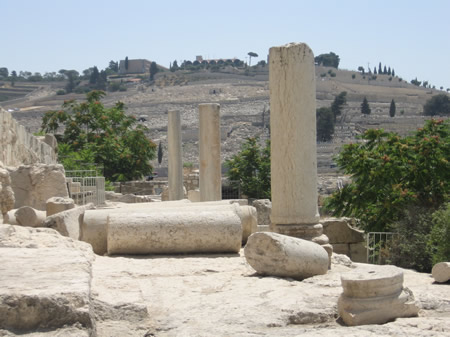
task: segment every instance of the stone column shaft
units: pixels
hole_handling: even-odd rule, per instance
[[[168,111],[168,118],[168,172],[169,200],[180,200],[184,198],[183,187],[183,175],[182,152],[182,146],[181,119],[179,111]]]
[[[294,236],[296,231],[291,225],[298,225],[299,238],[305,236],[309,239],[322,234],[322,226],[318,224],[319,220],[317,201],[316,116],[316,94],[314,56],[310,48],[305,44],[290,44],[283,46],[270,48],[269,61],[269,79],[271,119],[271,156],[272,230]]]
[[[214,201],[221,200],[221,143],[220,120],[220,104],[199,104],[199,154],[200,168],[199,177],[200,201]]]

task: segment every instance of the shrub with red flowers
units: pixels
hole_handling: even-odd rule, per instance
[[[450,125],[449,120],[432,120],[426,122],[425,126],[410,136],[402,137],[396,134],[373,129],[367,131],[360,137],[362,142],[346,145],[336,158],[340,170],[352,177],[352,182],[333,194],[326,202],[326,208],[337,216],[348,216],[358,218],[363,229],[367,231],[385,231],[390,229],[392,225],[404,217],[404,211],[412,207],[419,207],[433,212],[449,201],[450,163]]]

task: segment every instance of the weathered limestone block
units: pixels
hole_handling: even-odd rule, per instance
[[[200,173],[199,178],[200,200],[203,201],[208,201],[221,200],[222,196],[221,189],[221,143],[220,120],[220,104],[210,103],[212,104],[199,104],[199,151]]]
[[[316,98],[314,56],[312,51],[305,43],[293,43],[282,46],[270,48],[269,67],[271,147],[271,172],[272,210],[271,219],[275,232],[303,238],[300,231],[292,231],[288,225],[295,226],[299,224],[315,224],[319,222],[319,217],[317,201],[317,162],[316,139]]]
[[[11,180],[11,185],[15,195],[15,208],[18,208],[22,206],[30,206],[39,210],[46,210],[46,201],[52,197],[68,197],[68,193],[65,179],[63,166],[58,164],[51,165],[37,164],[38,165],[29,166],[23,165],[10,172]]]
[[[44,222],[46,218],[46,212],[44,211],[36,210],[31,207],[27,206],[23,206],[15,211],[15,219],[18,225],[22,226],[37,227],[42,227]]]
[[[300,280],[317,275],[322,275],[327,273],[329,263],[329,259],[327,251],[319,245],[310,241],[292,237],[276,233],[258,232],[253,234],[249,237],[244,250],[246,261],[260,274],[283,277],[288,277]]]
[[[80,232],[80,240],[91,244],[95,253],[101,255],[107,253],[107,228],[108,216],[113,213],[124,213],[128,212],[131,216],[136,213],[144,214],[148,217],[153,217],[154,213],[158,214],[165,211],[178,213],[180,218],[184,217],[183,212],[200,211],[208,210],[210,213],[215,210],[222,211],[230,211],[234,212],[238,215],[241,222],[241,226],[248,232],[254,229],[256,218],[252,209],[245,209],[250,206],[241,206],[236,202],[224,200],[223,201],[191,203],[186,199],[182,200],[174,201],[134,204],[118,205],[118,208],[103,209],[87,210],[84,215],[83,221]],[[122,223],[126,223],[130,217],[122,218]],[[244,229],[243,231],[243,240],[244,238]]]
[[[182,141],[181,118],[180,111],[173,110],[168,112],[168,176],[169,200],[180,200],[184,198],[183,183],[183,174],[182,151]]]
[[[403,287],[403,271],[399,268],[392,266],[374,266],[367,265],[367,267],[346,273],[341,276],[342,286],[344,290],[338,300],[338,313],[346,324],[351,326],[369,324],[382,324],[396,319],[400,317],[410,317],[417,316],[419,309],[410,290]]]
[[[240,250],[242,239],[242,229],[241,220],[235,211],[226,208],[220,209],[215,207],[208,209],[189,209],[178,211],[163,209],[152,214],[138,213],[112,213],[108,216],[107,227],[107,244],[108,254],[159,254],[182,253],[236,253]]]
[[[0,160],[0,215],[4,215],[10,210],[14,208],[15,198],[14,193],[11,187],[11,181],[9,172],[3,167],[3,164]]]
[[[258,199],[260,200],[255,200],[252,202],[252,206],[256,208],[257,212],[258,224],[259,228],[264,229],[266,229],[271,224],[270,215],[271,217],[272,204],[270,200],[268,199]]]
[[[83,222],[83,218],[85,211],[94,207],[92,203],[86,205],[67,210],[47,217],[43,223],[44,227],[48,227],[54,229],[60,233],[61,235],[69,237],[76,240],[80,240],[81,237],[80,232],[80,228]]]
[[[74,200],[70,198],[57,197],[53,197],[49,199],[48,199],[46,203],[46,215],[49,216],[67,210],[74,208],[75,206]]]
[[[352,243],[365,242],[364,231],[355,228],[351,226],[350,221],[351,223],[351,218],[325,218],[320,221],[323,227],[323,232],[329,239],[331,244],[338,243]]]
[[[241,220],[242,228],[243,231],[242,236],[242,243],[246,243],[249,236],[255,232],[257,231],[257,215],[256,208],[251,206],[241,206],[236,208],[238,210],[238,214]]]
[[[197,188],[197,190],[189,190],[188,193],[188,200],[190,200],[192,202],[200,202],[200,192]]]
[[[21,333],[33,332],[39,329],[48,331],[75,326],[91,335],[95,329],[93,315],[90,302],[90,285],[92,274],[92,264],[94,256],[89,245],[60,236],[57,232],[51,229],[43,228],[20,227],[8,225],[0,225],[0,328]],[[77,336],[85,336],[83,332]]]
[[[18,124],[14,119],[10,113],[1,108],[0,109],[0,159],[4,164],[6,166],[10,167],[26,164],[31,165],[29,164],[41,163],[52,164],[57,162],[56,154],[53,148],[40,140],[32,134],[27,132],[24,126]]]
[[[432,275],[436,282],[440,283],[444,283],[450,280],[450,262],[440,262],[433,266],[432,271]]]

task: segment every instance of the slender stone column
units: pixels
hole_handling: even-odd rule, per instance
[[[305,44],[292,43],[284,46],[270,48],[269,57],[269,79],[271,119],[271,183],[272,203],[271,230],[279,233],[315,241],[324,244],[328,242],[326,236],[322,235],[323,231],[322,226],[319,221],[317,190],[316,118],[316,94],[314,56],[310,48]]]
[[[220,121],[220,104],[199,104],[199,150],[200,168],[199,177],[200,201],[214,201],[221,200],[221,144]]]
[[[183,187],[182,149],[181,128],[181,120],[179,111],[168,111],[168,156],[169,154],[168,163],[168,178],[169,200],[180,200],[184,198]]]

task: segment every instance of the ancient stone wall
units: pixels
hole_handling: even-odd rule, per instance
[[[27,132],[24,126],[20,125],[13,119],[11,114],[0,107],[0,161],[2,161],[5,166],[11,166],[28,165],[37,163],[52,164],[56,164],[56,155],[54,149],[49,145],[37,139],[38,138]]]

